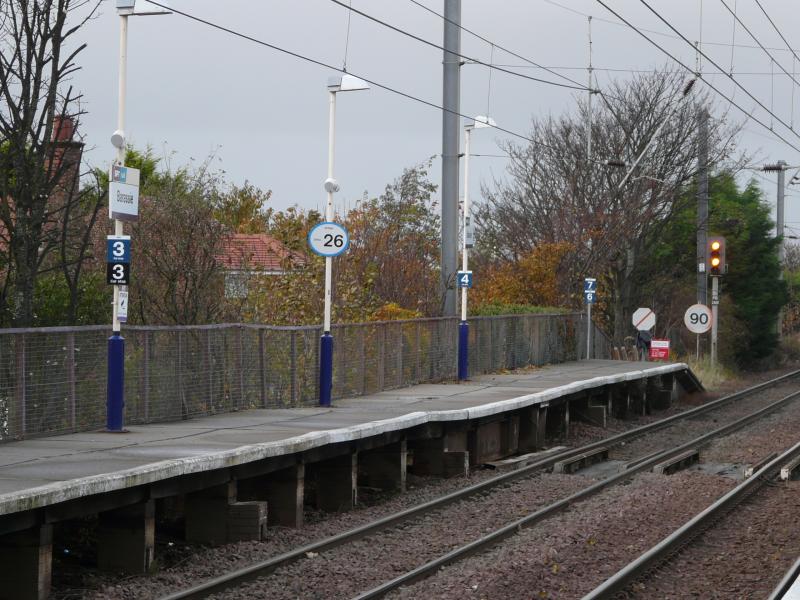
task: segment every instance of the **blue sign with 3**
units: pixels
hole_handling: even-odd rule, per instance
[[[473,283],[473,275],[472,271],[458,271],[457,276],[458,288],[471,288]]]
[[[130,247],[131,241],[130,236],[107,236],[107,263],[130,263]]]

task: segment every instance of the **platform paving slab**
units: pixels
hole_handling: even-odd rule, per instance
[[[33,509],[77,498],[150,483],[179,476],[238,465],[275,456],[298,453],[329,444],[351,441],[430,423],[476,419],[535,405],[542,405],[588,389],[688,370],[684,363],[642,363],[619,361],[581,361],[536,369],[531,372],[480,376],[465,384],[427,384],[337,401],[333,408],[258,409],[182,421],[130,427],[128,434],[91,432],[5,443],[0,450],[0,515]]]

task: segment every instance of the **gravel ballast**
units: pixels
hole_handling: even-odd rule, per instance
[[[388,535],[362,541],[342,549],[327,552],[282,569],[266,580],[221,597],[230,598],[349,598],[358,592],[395,576],[466,541],[479,537],[494,528],[588,485],[592,482],[584,477],[546,475],[510,485],[482,502],[478,499],[451,507],[418,523],[407,523]],[[477,471],[468,479],[416,480],[420,487],[377,506],[361,507],[351,512],[335,515],[308,514],[310,525],[300,530],[271,528],[266,542],[241,543],[213,549],[182,546],[182,562],[163,569],[151,576],[121,579],[95,572],[83,585],[95,591],[67,592],[60,597],[109,598],[153,598],[349,529],[495,475],[493,471]],[[691,514],[695,501],[707,500],[706,505],[733,483],[729,479],[689,472],[673,478],[656,477],[664,489],[648,481],[655,476],[645,475],[632,484],[604,493],[602,497],[622,491],[632,494],[618,497],[624,507],[626,502],[648,514],[646,507],[657,507],[659,498],[674,498],[673,482],[684,482],[693,493],[690,504],[676,506],[674,516],[667,515],[654,524],[647,519],[629,530],[610,528],[607,538],[634,537],[633,547],[646,546],[652,524],[656,542],[663,527],[677,526],[682,515]],[[761,394],[768,397],[740,406],[714,411],[715,417],[700,420],[674,436],[650,442],[649,437],[641,439],[641,448],[631,444],[624,453],[637,456],[661,449],[678,439],[682,441],[710,430],[794,391],[798,384],[788,384]],[[598,504],[596,516],[579,517],[574,530],[566,524],[576,509],[557,517],[559,526],[552,534],[553,547],[564,556],[582,545],[578,542],[581,523],[603,522],[603,512],[616,510],[614,503]],[[592,441],[692,407],[677,405],[667,410],[629,421],[612,421],[609,430],[573,423],[569,445]],[[577,555],[578,561],[596,556],[598,538],[589,537],[585,543],[591,552]],[[543,562],[555,577],[572,563],[567,561]],[[418,596],[401,597],[438,597],[429,589]],[[473,597],[502,598],[513,596],[480,594]],[[607,569],[591,564],[598,577]],[[532,534],[550,525],[543,524],[522,535]],[[461,588],[459,595],[477,593],[470,588]],[[617,522],[617,515],[606,515],[606,521]],[[590,506],[598,497],[577,506]],[[446,570],[447,575],[462,567],[457,566]],[[554,597],[572,597],[559,591]],[[560,531],[573,533],[563,537]],[[532,594],[519,597],[538,597]]]

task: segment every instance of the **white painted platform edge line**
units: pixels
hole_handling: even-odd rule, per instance
[[[420,411],[387,419],[336,429],[308,433],[280,440],[242,446],[231,450],[204,455],[165,460],[124,470],[53,483],[0,496],[0,515],[8,513],[7,508],[14,508],[14,513],[84,496],[124,489],[126,480],[133,477],[137,479],[135,485],[147,484],[173,477],[221,468],[230,467],[280,455],[291,454],[332,443],[343,442],[433,422],[474,419],[524,407],[563,396],[573,391],[584,381],[595,381],[598,386],[619,382],[618,375],[596,377],[535,393],[470,408],[445,411]],[[683,362],[636,371],[641,375],[647,373],[652,375],[689,369]]]

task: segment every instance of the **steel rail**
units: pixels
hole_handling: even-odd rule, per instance
[[[780,455],[769,462],[752,477],[745,480],[661,541],[583,597],[583,600],[597,600],[609,598],[616,593],[620,592],[644,575],[647,570],[664,560],[677,549],[705,529],[713,521],[763,485],[788,461],[800,455],[800,441]]]
[[[305,558],[307,553],[317,553],[352,542],[416,517],[442,508],[461,500],[504,484],[539,472],[552,467],[554,463],[603,446],[615,446],[665,427],[674,422],[702,414],[800,376],[800,369],[771,380],[752,386],[697,407],[584,446],[555,453],[524,467],[450,493],[443,496],[333,536],[306,545],[249,566],[203,582],[195,586],[164,596],[160,600],[183,600],[203,598],[269,574],[279,568]]]
[[[786,595],[800,576],[800,558],[798,558],[790,568],[777,586],[773,590],[767,600],[780,600]]]
[[[715,438],[732,432],[800,397],[800,390],[749,414],[742,418],[674,448],[664,451],[606,479],[600,481],[568,497],[544,507],[485,536],[452,551],[357,596],[352,600],[370,600],[383,597],[390,592],[434,574],[443,567],[483,551],[514,535],[523,529],[530,527],[582,500],[592,497],[607,487],[629,480],[633,475],[651,468],[658,463],[673,457],[688,449],[700,447],[708,444]],[[607,598],[607,594],[595,598]],[[755,475],[751,480],[756,480]]]

